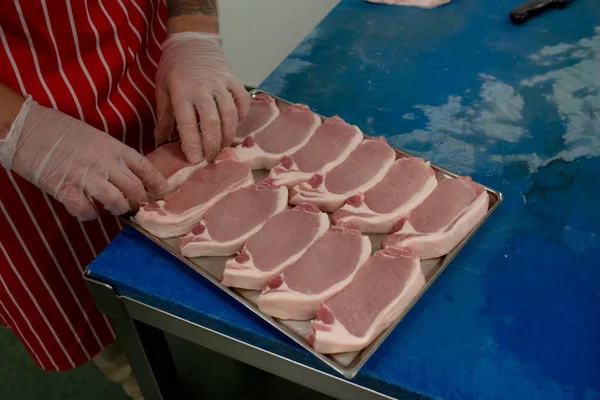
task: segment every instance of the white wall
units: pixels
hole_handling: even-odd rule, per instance
[[[224,51],[234,71],[245,85],[256,86],[266,78],[269,74],[327,14],[340,0],[220,0],[220,27],[224,42]]]

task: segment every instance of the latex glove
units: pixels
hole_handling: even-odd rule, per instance
[[[222,52],[220,35],[190,32],[173,34],[164,42],[156,78],[156,92],[158,120],[154,138],[159,142],[169,137],[173,129],[173,124],[175,119],[182,144],[182,151],[190,162],[199,163],[205,158],[209,161],[213,161],[221,149],[231,144],[239,124],[245,117],[249,108],[249,96],[243,86],[234,75]]]
[[[95,199],[113,214],[119,215],[138,208],[140,202],[147,201],[146,189],[154,193],[162,192],[166,186],[166,180],[145,157],[107,134],[63,113],[53,109],[43,107],[28,97],[23,104],[6,138],[0,141],[0,161],[5,168],[12,170],[55,198],[65,206],[69,213],[83,220],[89,220],[97,217],[97,211],[91,199]]]

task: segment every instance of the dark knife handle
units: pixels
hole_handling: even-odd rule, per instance
[[[539,14],[550,8],[564,8],[568,4],[570,0],[530,0],[523,4],[522,4],[511,11],[510,18],[513,24],[520,24],[525,23],[529,19],[534,16]]]

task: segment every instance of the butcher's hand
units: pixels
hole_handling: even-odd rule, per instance
[[[84,220],[97,218],[97,211],[91,199],[99,201],[105,208],[117,216],[138,208],[140,203],[148,200],[147,191],[158,194],[164,190],[166,183],[164,178],[145,157],[107,134],[92,127],[59,111],[41,106],[28,97],[22,105],[5,138],[0,141],[0,161],[6,169],[12,170],[61,202],[72,215]]]
[[[163,53],[159,63],[156,80],[156,92],[158,117],[155,138],[159,143],[170,136],[175,121],[182,144],[182,151],[190,162],[197,163],[205,159],[213,161],[221,149],[231,144],[239,124],[245,117],[249,108],[249,97],[243,86],[233,73],[221,50],[221,38],[218,34],[195,32],[183,32],[172,34],[163,44]]]

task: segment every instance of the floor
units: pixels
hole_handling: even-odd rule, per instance
[[[169,338],[169,343],[188,399],[217,399],[221,400],[236,399],[258,399],[265,400],[286,398],[292,400],[298,399],[325,400],[330,398],[259,370],[176,338]],[[121,389],[104,378],[91,362],[73,370],[60,373],[47,372],[38,368],[28,355],[14,335],[7,329],[0,326],[0,400],[128,400]]]

